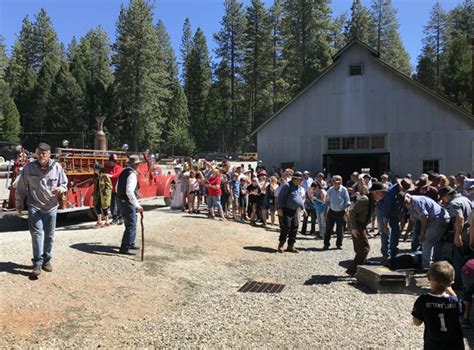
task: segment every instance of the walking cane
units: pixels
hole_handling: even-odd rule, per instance
[[[144,216],[143,212],[140,212],[141,234],[141,260],[143,263],[144,259]]]

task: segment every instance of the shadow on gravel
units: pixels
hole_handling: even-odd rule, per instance
[[[114,255],[118,254],[119,250],[119,247],[114,247],[102,245],[101,246],[100,242],[93,242],[89,243],[79,243],[71,245],[70,248],[71,248],[84,252],[92,254],[105,255]]]
[[[244,250],[248,250],[253,251],[265,253],[276,253],[277,251],[276,249],[267,247],[255,246],[247,246],[243,247]]]
[[[353,277],[349,276],[345,276],[325,275],[313,275],[311,278],[306,281],[305,281],[304,285],[321,285],[330,284],[336,282],[346,282],[353,281]]]
[[[14,216],[16,215],[8,214],[2,214],[4,215],[0,215],[0,233],[4,232],[8,232],[23,231],[28,230],[28,224],[27,220]]]
[[[304,251],[321,252],[325,250],[321,247],[322,248],[312,247],[307,248],[303,247],[297,247],[298,250],[303,252]]]
[[[4,272],[16,275],[30,276],[30,272],[24,270],[32,270],[33,266],[29,265],[23,265],[12,262],[0,262],[0,272]]]

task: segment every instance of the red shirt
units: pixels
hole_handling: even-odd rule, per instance
[[[113,192],[115,192],[118,179],[119,176],[123,169],[120,165],[116,164],[112,167],[110,167],[107,169],[107,173],[112,176],[111,179]]]
[[[213,189],[215,188],[208,187],[208,195],[211,196],[220,196],[222,195],[221,186],[220,188],[221,181],[221,177],[219,176],[211,176],[208,180],[209,184],[213,186],[214,186],[218,185],[218,189]]]

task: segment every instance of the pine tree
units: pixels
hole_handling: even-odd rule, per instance
[[[117,24],[117,38],[114,48],[115,53],[113,57],[115,68],[115,89],[119,106],[118,115],[111,119],[113,131],[116,135],[120,135],[121,141],[131,144],[134,151],[144,148],[158,149],[164,121],[164,106],[161,97],[168,92],[162,82],[166,80],[166,74],[163,64],[163,58],[160,54],[160,49],[153,23],[153,15],[152,6],[144,0],[132,0],[126,8],[122,6]]]
[[[244,39],[244,43],[245,49],[244,53],[243,74],[245,82],[245,94],[247,98],[248,107],[245,113],[249,115],[249,129],[245,131],[248,134],[270,116],[272,112],[271,99],[272,48],[271,25],[269,16],[261,0],[252,0],[250,6],[246,8],[246,27]]]
[[[445,48],[442,59],[444,65],[441,71],[441,82],[445,95],[459,105],[463,107],[467,110],[471,110],[471,97],[472,91],[471,68],[471,52],[469,38],[469,34],[472,29],[472,23],[474,23],[474,3],[470,0],[465,0],[448,13],[447,35]]]
[[[187,16],[183,25],[181,44],[180,49],[182,69],[181,79],[185,84],[188,65],[188,59],[192,46],[192,32],[190,20]]]
[[[228,128],[223,131],[226,134],[222,143],[233,149],[238,149],[242,146],[246,132],[249,128],[249,119],[241,110],[244,99],[242,88],[242,69],[244,49],[244,34],[246,22],[242,3],[237,0],[224,0],[224,15],[221,21],[221,30],[214,35],[217,45],[216,54],[221,60],[220,66],[222,66],[221,73],[227,73],[230,83],[230,87],[231,108],[228,115],[224,116],[233,128]],[[226,78],[222,75],[221,78]]]
[[[396,9],[392,5],[392,0],[372,0],[372,4],[370,12],[375,28],[375,33],[370,44],[380,53],[380,57],[395,68],[408,75],[411,74],[410,58],[402,43],[398,30],[399,26]]]
[[[331,40],[331,44],[333,48],[337,51],[341,49],[346,45],[347,41],[345,31],[345,27],[348,21],[346,12],[341,14],[334,19],[333,25],[330,31]]]
[[[48,102],[47,107],[48,118],[45,122],[46,129],[49,131],[73,131],[82,132],[87,130],[87,119],[83,119],[83,106],[84,100],[82,91],[72,75],[66,62],[62,62],[52,85]],[[51,143],[58,145],[63,137],[61,135],[58,137],[54,136],[49,138]],[[80,139],[76,139],[76,145]]]
[[[9,96],[9,90],[6,83],[4,81],[0,81],[0,131],[0,137],[2,140],[14,143],[19,143],[20,141],[19,135],[21,131],[20,120],[20,116],[13,99]]]
[[[272,112],[274,113],[286,103],[290,98],[288,92],[288,86],[284,78],[283,74],[286,63],[283,56],[283,11],[282,0],[274,0],[274,2],[270,9],[272,49],[272,75],[271,79],[272,99]]]
[[[165,113],[166,127],[163,134],[162,143],[165,151],[182,155],[189,155],[194,151],[195,145],[192,137],[189,132],[189,114],[186,97],[178,79],[178,68],[174,51],[171,45],[171,41],[169,36],[162,21],[160,19],[156,26],[156,31],[160,49],[164,58],[164,62],[167,80],[166,84],[168,91],[167,95],[163,96],[163,100],[166,105]]]
[[[346,38],[347,42],[348,42],[356,38],[368,44],[373,38],[374,34],[374,24],[367,8],[363,4],[362,6],[361,0],[353,0],[351,8],[351,17],[346,26],[345,31]]]
[[[40,69],[44,62],[48,59],[58,64],[61,57],[61,48],[55,31],[53,27],[51,19],[42,7],[39,12],[35,17],[35,20],[33,34],[33,40],[35,52],[33,68]]]
[[[6,75],[6,71],[8,64],[8,58],[5,49],[4,40],[2,36],[0,36],[0,139],[14,143],[19,143],[19,134],[21,130],[20,123],[20,118],[15,104],[10,94],[11,92],[5,79]]]
[[[196,143],[197,148],[202,150],[209,146],[209,138],[213,136],[209,132],[209,126],[215,122],[211,116],[207,112],[207,105],[212,76],[209,56],[207,44],[205,36],[202,30],[199,27],[194,34],[192,46],[188,59],[188,65],[187,78],[185,83],[184,90],[187,94],[187,101],[189,113],[190,131]]]
[[[439,92],[442,90],[440,78],[443,65],[442,59],[443,57],[443,51],[446,44],[447,26],[447,17],[438,0],[433,7],[428,23],[424,26],[424,35],[422,52],[418,59],[417,71],[415,77],[419,81],[423,84]]]
[[[331,29],[332,25],[331,12],[329,5],[329,0],[303,0],[299,1],[289,1],[284,4],[285,15],[284,16],[284,36],[285,40],[284,49],[284,55],[288,63],[285,74],[291,92],[293,96],[297,94],[316,78],[332,61],[332,54],[334,50],[331,46]]]

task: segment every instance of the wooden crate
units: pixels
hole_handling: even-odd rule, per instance
[[[408,285],[408,276],[404,273],[393,271],[382,265],[362,265],[358,267],[356,276],[359,283],[378,293],[403,293]]]

